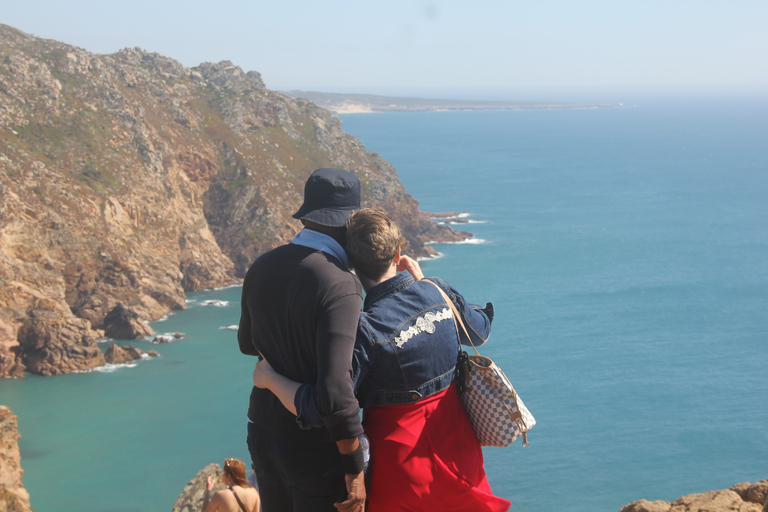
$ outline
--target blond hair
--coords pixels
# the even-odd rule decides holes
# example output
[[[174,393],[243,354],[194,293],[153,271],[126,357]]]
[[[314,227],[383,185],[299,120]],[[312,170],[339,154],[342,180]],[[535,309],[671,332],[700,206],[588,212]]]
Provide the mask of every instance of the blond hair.
[[[401,233],[398,227],[383,210],[367,208],[359,211],[351,215],[346,224],[347,235],[346,250],[351,267],[360,275],[372,280],[378,280],[387,270],[398,253],[405,248],[407,242]]]

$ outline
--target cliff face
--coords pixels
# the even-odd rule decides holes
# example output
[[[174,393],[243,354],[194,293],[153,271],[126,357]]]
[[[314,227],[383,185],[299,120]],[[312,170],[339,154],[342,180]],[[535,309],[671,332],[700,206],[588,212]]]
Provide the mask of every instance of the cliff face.
[[[18,442],[20,436],[17,429],[17,418],[8,407],[0,405],[0,510],[12,512],[32,512],[29,495],[22,485],[23,470],[21,469]]]
[[[235,283],[258,254],[289,240],[301,226],[289,216],[301,205],[304,179],[316,168],[330,166],[353,170],[363,182],[364,205],[385,207],[402,227],[414,255],[430,254],[426,240],[457,240],[468,236],[430,221],[402,186],[393,167],[342,130],[339,118],[307,101],[288,98],[267,90],[257,72],[245,72],[228,61],[188,69],[168,57],[131,48],[111,55],[96,55],[58,42],[36,38],[0,24],[0,376],[20,376],[23,369],[46,375],[85,369],[105,364],[95,340],[104,333],[106,316],[117,310],[138,320],[135,335],[148,334],[141,324],[184,306],[185,292]]]

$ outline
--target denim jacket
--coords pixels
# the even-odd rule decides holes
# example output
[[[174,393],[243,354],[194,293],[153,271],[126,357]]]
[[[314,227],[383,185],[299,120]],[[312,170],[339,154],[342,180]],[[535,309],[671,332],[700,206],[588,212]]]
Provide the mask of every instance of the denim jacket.
[[[360,318],[353,358],[353,376],[355,392],[361,407],[379,405],[411,403],[444,390],[454,381],[456,374],[456,362],[459,351],[456,328],[451,310],[436,287],[427,281],[417,281],[406,271],[368,290]],[[489,337],[494,313],[492,304],[488,303],[483,307],[466,304],[463,297],[443,280],[431,276],[430,280],[438,285],[450,298],[460,313],[475,346],[483,345]],[[295,402],[298,413],[297,421],[302,428],[306,429],[321,425],[317,411],[315,385],[303,384],[296,393]],[[466,336],[460,328],[462,344],[469,345]]]

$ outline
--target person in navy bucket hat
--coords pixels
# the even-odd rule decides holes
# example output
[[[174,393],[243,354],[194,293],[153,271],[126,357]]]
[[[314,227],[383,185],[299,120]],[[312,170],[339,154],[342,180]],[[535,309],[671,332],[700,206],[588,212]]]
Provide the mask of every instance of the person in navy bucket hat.
[[[247,443],[262,500],[262,512],[305,510],[335,512],[340,511],[363,512],[366,496],[363,468],[365,449],[358,438],[363,433],[359,408],[350,379],[356,332],[362,304],[362,288],[358,279],[351,273],[343,246],[346,238],[345,225],[350,215],[360,209],[361,182],[353,172],[335,168],[320,168],[310,175],[304,187],[304,203],[292,217],[300,220],[304,227],[290,242],[260,255],[249,268],[243,283],[238,341],[241,353],[266,359],[272,367],[297,381],[317,383],[323,428],[303,430],[294,417],[270,391],[253,387],[249,402]]]
[[[335,227],[343,227],[351,214],[360,209],[360,200],[361,184],[359,178],[352,173],[341,169],[333,168],[321,168],[312,173],[305,184],[304,195],[304,203],[292,217],[316,223],[322,226]]]

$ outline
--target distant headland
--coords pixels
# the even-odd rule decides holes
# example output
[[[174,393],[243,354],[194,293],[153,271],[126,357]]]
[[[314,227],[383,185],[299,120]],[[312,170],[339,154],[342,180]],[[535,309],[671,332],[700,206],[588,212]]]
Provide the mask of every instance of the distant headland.
[[[622,103],[571,103],[535,102],[479,101],[435,99],[407,97],[380,96],[368,94],[350,94],[292,90],[279,92],[287,97],[306,99],[337,114],[389,112],[417,112],[463,110],[508,110],[531,109],[588,108],[622,107]]]

